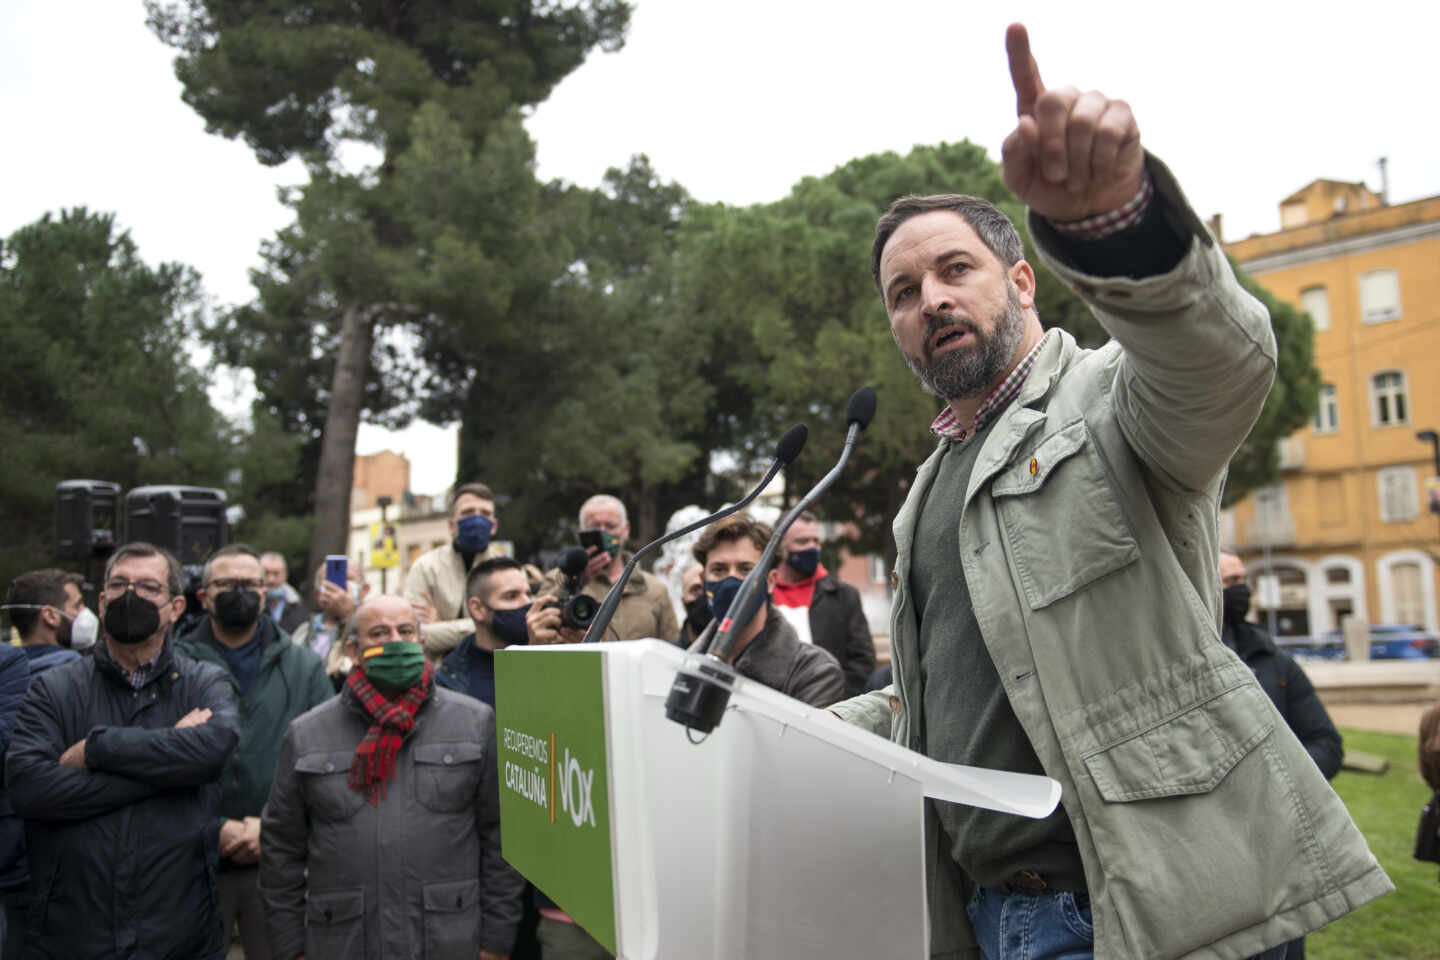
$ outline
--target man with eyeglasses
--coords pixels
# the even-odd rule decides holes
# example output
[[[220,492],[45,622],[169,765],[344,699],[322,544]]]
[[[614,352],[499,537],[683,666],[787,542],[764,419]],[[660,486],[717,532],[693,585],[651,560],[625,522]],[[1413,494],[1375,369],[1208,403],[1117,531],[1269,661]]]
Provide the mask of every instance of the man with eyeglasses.
[[[24,820],[31,873],[28,957],[76,959],[146,956],[217,960],[225,955],[215,876],[220,805],[220,773],[239,736],[232,684],[221,669],[176,653],[169,633],[185,607],[181,567],[168,550],[135,541],[117,548],[107,562],[99,606],[104,636],[92,656],[51,669],[32,682],[7,752],[6,781],[14,807]]]
[[[332,697],[334,690],[326,676],[323,661],[313,650],[292,643],[288,634],[263,609],[268,589],[261,555],[244,544],[231,544],[213,553],[203,568],[198,598],[207,615],[178,641],[179,652],[200,661],[212,663],[227,673],[238,691],[241,717],[241,743],[229,759],[222,782],[221,814],[216,823],[220,858],[218,877],[221,919],[228,941],[237,923],[246,960],[266,960],[270,958],[258,885],[261,813],[270,790],[280,746],[291,720]]]

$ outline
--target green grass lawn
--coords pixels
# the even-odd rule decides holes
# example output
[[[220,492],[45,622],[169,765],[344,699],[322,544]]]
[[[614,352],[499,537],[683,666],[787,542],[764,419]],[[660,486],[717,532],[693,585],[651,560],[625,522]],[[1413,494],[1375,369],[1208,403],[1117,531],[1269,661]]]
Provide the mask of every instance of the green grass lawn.
[[[1307,937],[1307,955],[1310,960],[1438,960],[1440,953],[1440,866],[1413,860],[1412,853],[1419,813],[1431,792],[1417,773],[1417,737],[1346,729],[1342,732],[1347,749],[1381,755],[1391,762],[1386,774],[1378,776],[1341,770],[1332,783],[1397,889],[1393,892]]]

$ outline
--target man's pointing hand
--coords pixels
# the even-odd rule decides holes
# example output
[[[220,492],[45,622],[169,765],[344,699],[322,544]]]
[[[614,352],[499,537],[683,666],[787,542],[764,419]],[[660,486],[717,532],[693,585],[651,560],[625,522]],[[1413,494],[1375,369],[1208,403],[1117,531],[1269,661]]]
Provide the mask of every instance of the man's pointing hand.
[[[1039,215],[1055,221],[1077,220],[1113,211],[1130,201],[1140,189],[1144,175],[1144,158],[1137,125],[1128,105],[1093,91],[1082,93],[1073,87],[1046,89],[1030,47],[1026,27],[1017,23],[1007,28],[1006,41],[1010,72],[1017,99],[1018,125],[1004,141],[1002,152],[1003,178],[1015,195]]]

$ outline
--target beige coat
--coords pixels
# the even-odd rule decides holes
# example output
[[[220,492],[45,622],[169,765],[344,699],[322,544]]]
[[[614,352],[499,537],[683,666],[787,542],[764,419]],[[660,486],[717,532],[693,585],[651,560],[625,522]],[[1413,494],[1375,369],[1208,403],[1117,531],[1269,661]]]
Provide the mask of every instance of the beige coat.
[[[459,552],[447,543],[424,554],[413,564],[407,574],[403,590],[403,597],[413,604],[421,603],[428,597],[438,611],[439,621],[423,625],[422,636],[427,656],[432,660],[438,661],[455,648],[464,637],[474,632],[474,624],[465,609],[465,584],[468,571]],[[504,555],[494,543],[478,557],[477,561]]]

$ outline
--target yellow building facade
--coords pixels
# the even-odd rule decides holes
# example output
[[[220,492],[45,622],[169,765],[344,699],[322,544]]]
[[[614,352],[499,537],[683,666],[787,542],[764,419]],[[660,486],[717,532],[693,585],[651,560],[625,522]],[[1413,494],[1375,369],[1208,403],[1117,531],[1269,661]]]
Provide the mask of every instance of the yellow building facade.
[[[1440,517],[1428,510],[1428,492],[1436,470],[1431,444],[1416,438],[1417,432],[1440,427],[1440,196],[1391,206],[1362,184],[1318,180],[1281,202],[1282,230],[1223,245],[1242,268],[1280,299],[1308,311],[1315,320],[1315,360],[1324,384],[1316,420],[1281,444],[1281,481],[1251,494],[1222,517],[1222,537],[1239,552],[1253,572],[1273,571],[1280,581],[1278,633],[1319,635],[1337,629],[1347,616],[1358,616],[1373,624],[1405,624],[1440,630],[1436,599],[1440,589]]]

